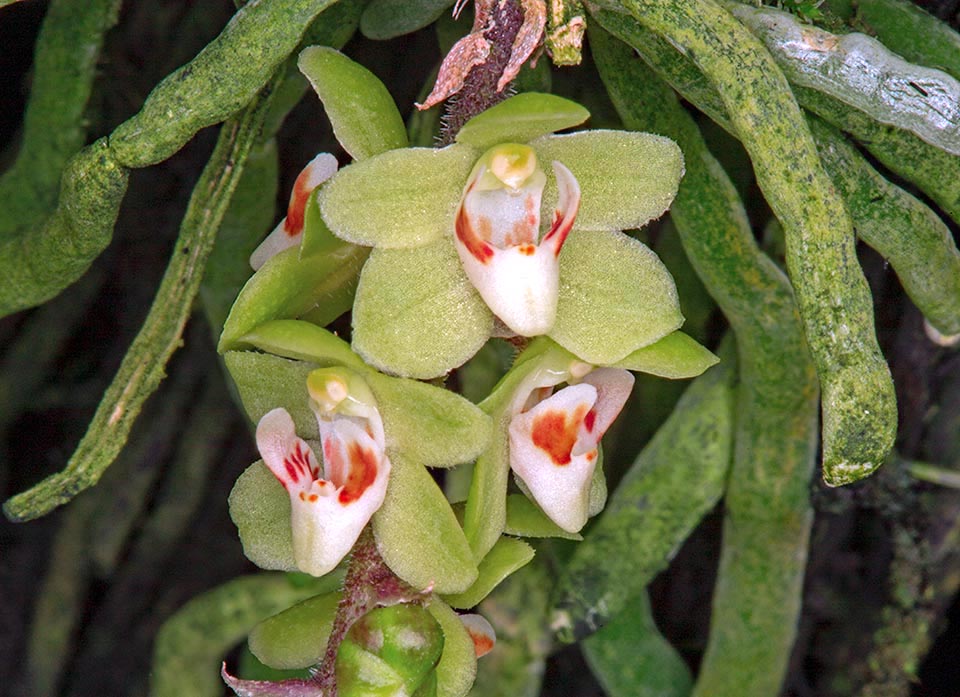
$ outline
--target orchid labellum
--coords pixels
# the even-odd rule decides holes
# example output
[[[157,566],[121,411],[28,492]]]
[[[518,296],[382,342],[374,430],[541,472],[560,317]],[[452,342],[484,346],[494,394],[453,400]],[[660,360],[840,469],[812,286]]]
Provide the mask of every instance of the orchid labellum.
[[[338,168],[338,162],[332,154],[320,153],[302,170],[295,181],[288,206],[287,215],[256,249],[250,257],[250,265],[256,271],[269,259],[284,250],[300,244],[303,234],[306,206],[312,192],[325,181],[335,174]]]
[[[550,332],[556,318],[559,281],[559,254],[576,218],[580,201],[579,184],[568,168],[559,162],[552,162],[559,190],[559,201],[549,229],[540,239],[540,205],[546,177],[531,146],[508,143],[492,147],[476,164],[467,182],[455,219],[455,244],[466,274],[488,306],[512,331],[524,336],[536,336]]]
[[[613,368],[599,368],[588,373],[578,382],[570,385],[553,394],[551,385],[535,387],[509,425],[510,446],[510,467],[526,486],[537,503],[551,520],[568,532],[577,532],[585,525],[589,512],[590,485],[597,463],[599,441],[622,409],[632,389],[634,378],[627,370]]]
[[[319,577],[332,570],[351,549],[365,526],[384,501],[391,464],[385,453],[385,439],[382,421],[371,393],[361,378],[346,369],[328,368],[313,371],[308,378],[310,405],[318,419],[324,464],[322,474],[315,454],[307,443],[296,435],[293,421],[288,412],[281,408],[270,411],[260,419],[256,435],[258,448],[266,464],[288,492],[290,498],[294,555],[298,569]]]

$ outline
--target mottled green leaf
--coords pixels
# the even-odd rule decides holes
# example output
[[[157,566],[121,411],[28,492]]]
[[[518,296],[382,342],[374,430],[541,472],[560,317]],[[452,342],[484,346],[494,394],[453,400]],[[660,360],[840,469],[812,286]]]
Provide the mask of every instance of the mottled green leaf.
[[[371,372],[364,376],[377,400],[378,407],[384,423],[388,451],[399,450],[406,457],[430,467],[447,467],[473,460],[486,448],[491,432],[491,419],[479,408],[462,397],[448,390],[413,380],[394,378]]]
[[[303,601],[282,612],[263,621],[255,627],[248,637],[248,646],[255,657],[264,664],[272,668],[284,670],[305,668],[318,664],[323,657],[342,592],[330,592]],[[340,582],[339,578],[335,579],[331,576],[331,582]]]
[[[437,593],[459,593],[469,587],[477,577],[478,571],[463,532],[447,500],[423,465],[395,454],[391,459],[392,466],[386,498],[382,506],[373,517],[373,527],[378,549],[385,562],[398,576],[417,589],[432,587]]]
[[[416,247],[452,235],[454,214],[470,171],[479,153],[467,146],[455,145],[440,150],[421,148],[395,150],[343,168],[320,190],[319,203],[323,218],[337,236],[355,244],[388,248]]]
[[[354,306],[353,321],[353,348],[369,363],[385,371],[408,377],[427,379],[439,376],[464,363],[487,341],[493,326],[493,316],[464,274],[454,247],[448,239],[428,246],[402,250],[374,250],[363,270]]]
[[[290,360],[276,356],[249,351],[230,351],[223,358],[237,388],[244,408],[251,421],[256,424],[264,414],[277,407],[282,407],[289,412],[295,424],[297,434],[304,439],[319,439],[319,433],[316,417],[310,409],[306,384],[307,374],[318,366],[312,363]]]
[[[622,611],[606,626],[583,642],[584,656],[608,697],[686,697],[691,693],[692,681],[689,669],[675,649],[660,634],[653,620],[646,590],[632,599]]]
[[[640,242],[617,232],[574,230],[563,247],[560,258],[560,284],[557,319],[550,337],[583,360],[598,365],[609,365],[621,360],[637,349],[652,344],[680,327],[683,321],[674,282],[667,269],[653,252]]]
[[[590,230],[621,230],[638,228],[665,212],[675,196],[684,170],[683,158],[679,147],[670,139],[645,133],[605,130],[592,130],[566,135],[546,136],[530,142],[543,164],[557,159],[569,168],[580,183],[582,198],[576,224],[578,228]],[[557,205],[557,191],[552,169],[545,166],[549,181],[543,197],[545,209],[550,210]]]
[[[428,610],[440,624],[444,634],[444,650],[437,668],[438,686],[438,697],[465,697],[473,684],[477,671],[477,661],[473,641],[456,613],[445,603],[439,600],[434,600],[427,606]]]
[[[258,566],[268,570],[297,571],[293,550],[291,520],[291,509],[289,497],[282,485],[262,461],[257,461],[246,469],[237,479],[228,500],[230,515],[238,530],[245,556]]]
[[[393,99],[382,82],[368,70],[334,49],[326,47],[309,47],[300,53],[298,67],[308,79],[323,103],[337,139],[348,153],[357,161],[389,150],[406,147],[407,142],[405,126]]]
[[[269,259],[246,283],[234,304],[226,321],[218,347],[220,352],[243,347],[238,339],[268,320],[297,318],[320,306],[335,308],[332,319],[350,307],[358,274],[368,251],[350,244],[341,243],[338,248],[325,254],[300,260],[298,248],[289,248]]]
[[[506,578],[532,560],[534,556],[534,549],[524,542],[510,537],[501,537],[478,565],[479,575],[476,581],[463,593],[444,596],[444,600],[453,607],[459,609],[468,609],[478,604],[498,585]]]
[[[509,142],[525,143],[535,138],[581,124],[589,118],[590,113],[579,104],[555,95],[532,92],[526,92],[512,97],[470,119],[461,129],[455,138],[457,142],[473,146],[482,151],[498,143]]]
[[[658,341],[633,352],[615,365],[620,368],[647,373],[670,379],[682,379],[695,377],[720,361],[715,355],[692,338],[680,331],[674,331]]]
[[[449,7],[453,4],[454,0],[373,0],[366,8],[361,18],[360,28],[364,36],[376,40],[385,40],[415,31],[431,24]]]

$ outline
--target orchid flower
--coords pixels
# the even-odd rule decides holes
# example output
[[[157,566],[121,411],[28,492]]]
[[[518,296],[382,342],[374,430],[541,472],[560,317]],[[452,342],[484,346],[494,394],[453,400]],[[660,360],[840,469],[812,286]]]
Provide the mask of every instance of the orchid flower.
[[[629,371],[618,368],[601,368],[590,370],[586,375],[581,367],[572,373],[583,377],[553,394],[553,384],[538,385],[521,395],[515,403],[519,406],[509,424],[509,460],[511,468],[527,487],[532,497],[551,520],[568,532],[575,533],[583,527],[588,518],[590,486],[597,463],[599,441],[623,408],[632,389],[634,379]]]
[[[269,259],[284,250],[300,244],[303,236],[306,205],[312,192],[325,181],[335,174],[338,168],[338,162],[332,154],[320,153],[302,170],[295,181],[291,194],[286,215],[269,235],[263,240],[250,257],[250,265],[256,271]]]
[[[524,336],[536,336],[549,332],[555,322],[559,284],[559,253],[572,227],[579,207],[580,191],[575,177],[562,163],[555,161],[553,167],[559,190],[559,202],[550,228],[538,243],[541,199],[546,177],[538,165],[535,151],[527,145],[503,144],[490,149],[477,163],[467,182],[455,219],[455,244],[466,274],[488,306],[512,331]]]
[[[332,570],[351,549],[365,526],[384,501],[391,465],[385,453],[385,437],[382,421],[372,394],[359,376],[343,368],[313,370],[307,381],[311,407],[317,416],[325,468],[322,475],[316,456],[308,444],[296,435],[294,423],[289,413],[281,408],[270,411],[261,418],[256,433],[257,444],[265,463],[285,488],[290,498],[294,555],[298,568],[319,577]]]

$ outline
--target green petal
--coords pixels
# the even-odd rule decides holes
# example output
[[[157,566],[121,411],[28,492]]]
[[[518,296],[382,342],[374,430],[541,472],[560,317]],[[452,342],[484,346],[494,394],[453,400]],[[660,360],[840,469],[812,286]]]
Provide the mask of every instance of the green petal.
[[[509,142],[525,143],[540,136],[579,125],[590,117],[589,111],[575,102],[550,94],[527,92],[512,97],[470,119],[457,134],[456,141],[484,150],[498,143]]]
[[[439,600],[434,600],[426,608],[440,624],[444,634],[444,646],[440,661],[437,666],[438,690],[437,697],[465,697],[473,685],[477,670],[477,661],[473,641],[456,613],[445,603]]]
[[[240,342],[266,352],[291,359],[314,362],[321,367],[340,365],[363,371],[369,370],[362,359],[353,352],[348,344],[329,331],[308,322],[297,320],[274,320],[260,325],[255,329],[242,337]]]
[[[520,494],[508,494],[506,502],[506,524],[504,530],[505,534],[524,537],[539,538],[555,537],[576,540],[583,540],[582,536],[577,533],[570,533],[562,529],[546,516],[538,506],[524,495]]]
[[[300,246],[299,258],[304,259],[308,257],[325,254],[333,251],[343,242],[329,230],[319,211],[318,197],[321,187],[316,187],[309,197],[304,212],[304,224],[303,235]]]
[[[466,362],[488,340],[493,324],[492,315],[464,274],[452,242],[445,239],[429,246],[403,250],[374,250],[363,270],[353,311],[353,348],[369,363],[385,371],[407,377],[427,379],[442,375]]]
[[[342,592],[331,592],[305,600],[280,613],[265,620],[255,627],[248,637],[248,646],[255,657],[265,665],[280,670],[302,669],[315,665],[323,658],[337,608]],[[335,579],[337,583],[342,583],[342,579]]]
[[[441,150],[422,148],[395,150],[343,168],[322,187],[318,202],[324,219],[337,237],[359,245],[389,248],[419,247],[452,234],[454,215],[469,173],[479,153],[466,146],[455,145]]]
[[[534,551],[531,546],[517,539],[502,536],[479,564],[479,576],[470,588],[459,594],[444,596],[444,600],[453,607],[459,609],[469,609],[480,603],[493,589],[514,572],[521,568],[533,559]]]
[[[574,230],[563,247],[560,258],[560,285],[557,318],[550,337],[583,360],[598,365],[611,365],[640,348],[652,344],[681,326],[683,320],[673,279],[655,253],[638,241],[616,232]]]
[[[282,485],[262,461],[257,461],[246,469],[237,479],[228,499],[230,516],[237,527],[245,556],[259,567],[267,570],[298,571],[294,557],[291,524],[291,509],[289,497]]]
[[[252,422],[256,424],[265,413],[280,406],[289,412],[295,424],[297,434],[303,439],[319,439],[319,432],[316,418],[309,406],[309,398],[306,387],[307,374],[318,366],[316,364],[290,360],[271,355],[248,351],[231,351],[224,355],[225,363],[238,390],[242,404]]]
[[[628,370],[643,372],[670,379],[682,379],[695,377],[719,362],[719,358],[692,338],[680,331],[675,331],[656,342],[633,352],[615,365]]]
[[[360,29],[365,37],[376,40],[385,40],[416,31],[431,24],[443,14],[444,10],[451,6],[454,0],[373,0],[366,8],[361,18]]]
[[[406,147],[407,142],[405,126],[393,99],[382,82],[368,70],[336,50],[326,47],[310,47],[301,51],[297,66],[308,79],[322,101],[337,140],[355,160],[361,160],[389,150]]]
[[[381,556],[394,573],[417,589],[425,589],[431,586],[436,593],[459,593],[469,587],[477,577],[478,572],[465,537],[448,502],[424,466],[399,456],[391,457],[392,467],[386,497],[382,506],[373,517],[373,529]]]
[[[287,249],[268,260],[246,283],[235,302],[225,323],[218,347],[219,352],[243,347],[240,338],[264,322],[271,320],[296,318],[322,306],[331,320],[350,308],[358,275],[369,250],[342,243],[333,252],[300,260],[298,248]]]
[[[473,460],[487,447],[491,431],[491,420],[482,410],[462,397],[448,390],[413,380],[389,377],[370,372],[365,378],[374,394],[384,423],[388,452],[399,451],[406,457],[430,467],[447,467]]]
[[[580,183],[582,197],[576,227],[588,230],[621,230],[637,228],[666,212],[676,194],[684,170],[683,157],[677,144],[664,137],[643,133],[601,130],[594,130],[540,138],[530,143],[541,159],[541,164],[549,177],[543,200],[544,210],[552,210],[557,201],[557,190],[550,162],[556,159],[568,167]]]

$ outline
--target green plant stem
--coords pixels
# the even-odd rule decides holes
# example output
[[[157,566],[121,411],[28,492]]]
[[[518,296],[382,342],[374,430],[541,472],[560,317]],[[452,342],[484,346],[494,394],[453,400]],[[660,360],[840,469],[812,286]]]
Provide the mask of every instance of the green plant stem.
[[[27,491],[17,495],[4,503],[4,511],[10,520],[23,521],[38,517],[69,500],[80,491],[96,483],[126,442],[130,430],[145,401],[163,379],[166,362],[180,345],[183,332],[220,224],[243,169],[244,162],[261,126],[269,100],[269,88],[241,114],[224,124],[217,145],[194,190],[171,259],[146,320],[125,356],[115,377],[105,394],[87,431],[64,470],[47,478]]]
[[[891,448],[896,432],[896,402],[892,381],[875,336],[871,294],[857,262],[852,222],[839,196],[822,167],[813,140],[786,81],[772,57],[751,33],[712,0],[657,2],[650,0],[624,0],[622,4],[636,19],[686,51],[718,91],[737,134],[751,158],[760,188],[786,231],[787,265],[821,386],[823,423],[823,476],[828,485],[843,485],[868,475],[878,467]]]
[[[710,638],[695,695],[768,695],[777,693],[786,669],[800,611],[802,583],[812,515],[807,492],[816,457],[817,383],[789,282],[777,266],[759,250],[735,187],[708,149],[696,125],[670,90],[627,46],[591,28],[591,44],[598,70],[626,127],[652,131],[675,139],[685,154],[686,174],[670,212],[691,263],[731,324],[737,340],[739,377],[733,465],[726,491],[723,548],[714,599]]]
[[[91,92],[104,35],[117,21],[121,0],[91,0],[81,3],[70,0],[53,0],[48,8],[37,40],[30,97],[23,120],[22,140],[16,160],[0,179],[0,240],[31,234],[55,203],[61,175],[68,159],[84,146],[86,134],[84,115]],[[0,2],[1,7],[9,2]]]

